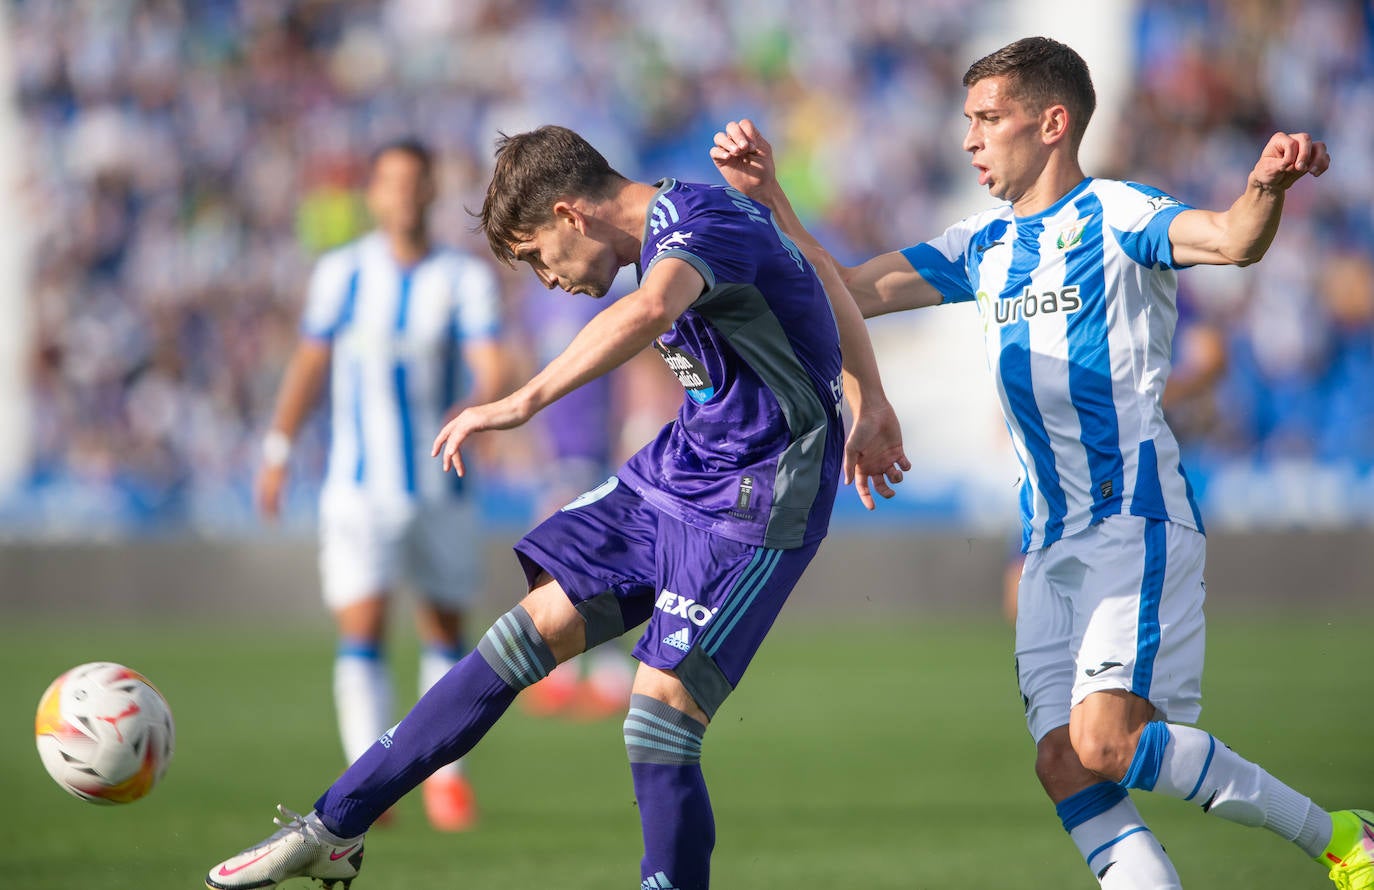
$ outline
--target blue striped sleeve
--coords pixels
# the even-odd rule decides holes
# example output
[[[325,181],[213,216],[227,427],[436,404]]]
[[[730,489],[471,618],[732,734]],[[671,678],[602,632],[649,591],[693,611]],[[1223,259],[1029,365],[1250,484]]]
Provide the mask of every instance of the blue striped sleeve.
[[[948,259],[939,249],[927,242],[901,250],[902,254],[921,277],[940,292],[946,303],[973,301],[974,295],[965,268],[962,255],[955,260]]]

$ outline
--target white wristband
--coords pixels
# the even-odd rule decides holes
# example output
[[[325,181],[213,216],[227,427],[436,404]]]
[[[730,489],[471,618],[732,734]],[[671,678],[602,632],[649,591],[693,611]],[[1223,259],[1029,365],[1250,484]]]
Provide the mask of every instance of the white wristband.
[[[269,467],[280,467],[286,463],[291,453],[292,443],[291,438],[279,429],[272,429],[264,437],[262,444],[262,456],[264,464]]]

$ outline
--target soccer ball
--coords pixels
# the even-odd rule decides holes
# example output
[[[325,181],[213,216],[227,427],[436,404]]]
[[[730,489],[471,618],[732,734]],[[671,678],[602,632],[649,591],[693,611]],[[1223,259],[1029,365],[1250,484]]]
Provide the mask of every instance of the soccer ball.
[[[174,751],[174,724],[168,703],[146,678],[121,664],[96,662],[76,666],[53,681],[40,700],[35,725],[37,748],[45,768],[57,784],[75,797],[97,804],[129,803],[146,796],[163,776]]]

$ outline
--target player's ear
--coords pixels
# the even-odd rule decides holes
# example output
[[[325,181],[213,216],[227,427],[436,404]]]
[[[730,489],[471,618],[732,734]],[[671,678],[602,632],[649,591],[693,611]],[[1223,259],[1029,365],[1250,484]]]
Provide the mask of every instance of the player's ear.
[[[1056,104],[1048,107],[1041,113],[1041,132],[1043,141],[1048,145],[1056,143],[1068,137],[1070,126],[1070,117],[1067,107],[1062,104]]]
[[[564,200],[559,200],[553,207],[554,222],[558,225],[573,225],[581,234],[586,232],[586,216],[571,202]]]

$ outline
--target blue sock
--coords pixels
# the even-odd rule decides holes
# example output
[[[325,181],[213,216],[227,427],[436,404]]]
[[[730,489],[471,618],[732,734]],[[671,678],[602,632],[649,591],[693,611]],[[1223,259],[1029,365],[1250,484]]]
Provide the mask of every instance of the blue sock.
[[[624,727],[627,749],[643,831],[644,855],[641,866],[642,890],[706,890],[709,886],[710,858],[715,838],[714,819],[700,762],[701,743],[706,726],[664,703],[647,696],[633,694]]]
[[[518,606],[495,623],[479,644],[477,651],[468,654],[430,689],[403,720],[374,743],[316,802],[315,808],[326,828],[343,839],[364,833],[383,812],[439,768],[468,753],[505,712],[519,691],[543,678],[554,665],[554,658],[523,608]]]

